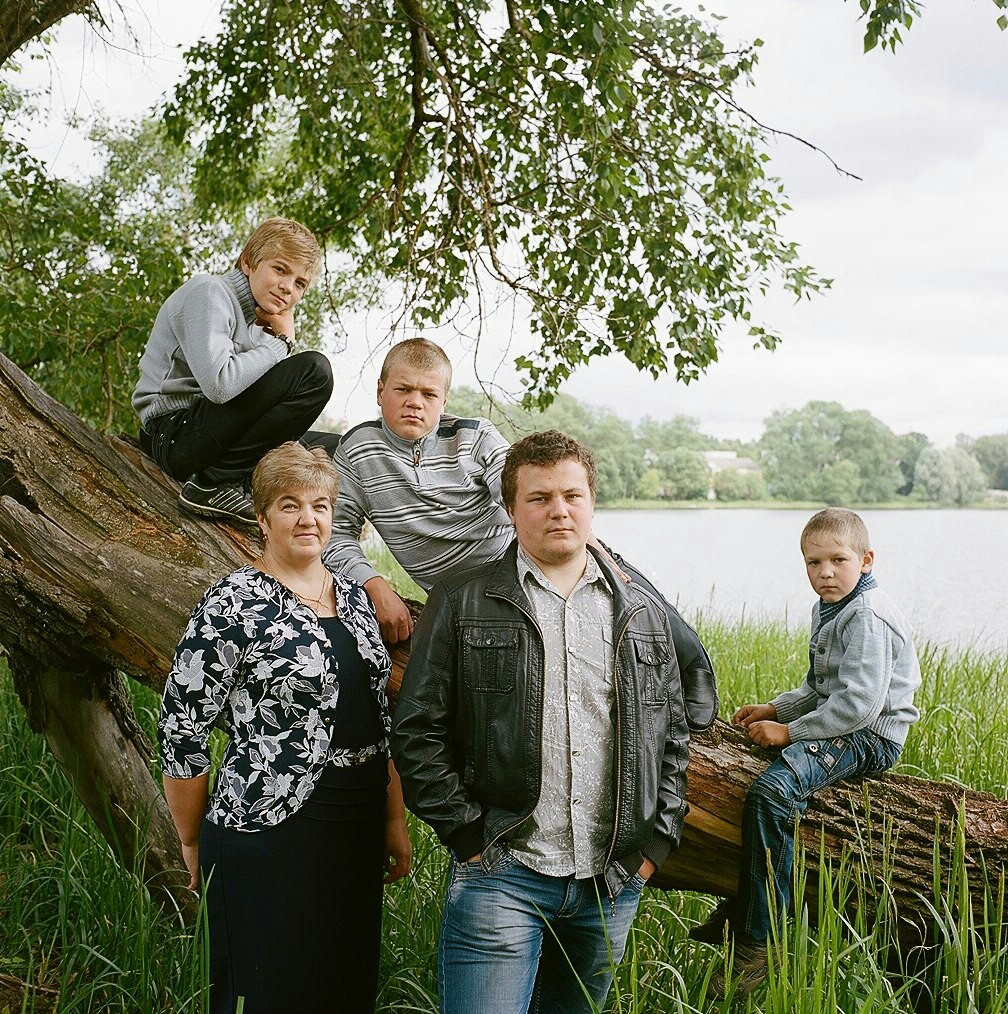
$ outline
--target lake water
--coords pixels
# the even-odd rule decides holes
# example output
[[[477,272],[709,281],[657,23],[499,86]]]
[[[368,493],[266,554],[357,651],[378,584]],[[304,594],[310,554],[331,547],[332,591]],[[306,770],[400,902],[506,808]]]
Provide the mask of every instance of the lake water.
[[[807,580],[799,546],[800,532],[813,510],[738,510],[718,509],[627,511],[598,509],[593,530],[646,574],[690,618],[700,609],[730,617],[741,615],[784,619],[792,626],[806,627],[815,596]],[[1008,511],[998,510],[859,511],[868,527],[876,555],[874,575],[914,625],[918,647],[925,641],[1008,653],[1008,596],[999,581],[1008,567]]]

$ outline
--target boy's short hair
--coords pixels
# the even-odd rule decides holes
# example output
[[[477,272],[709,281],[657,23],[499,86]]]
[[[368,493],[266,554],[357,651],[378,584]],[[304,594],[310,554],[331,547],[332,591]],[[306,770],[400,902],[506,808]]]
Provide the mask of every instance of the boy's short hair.
[[[272,505],[282,496],[306,490],[322,490],[335,504],[339,485],[339,475],[331,455],[322,447],[308,448],[295,441],[288,441],[264,454],[254,469],[251,480],[253,504],[257,515],[265,516]]]
[[[800,547],[804,551],[807,541],[811,538],[821,534],[833,535],[862,556],[871,550],[869,534],[866,526],[858,514],[845,508],[830,507],[816,513],[806,524],[801,534]]]
[[[597,465],[592,451],[582,443],[554,429],[532,433],[513,444],[508,450],[501,475],[501,491],[505,507],[510,511],[514,508],[517,492],[517,475],[519,468],[525,465],[547,467],[564,460],[575,460],[584,466],[592,501],[596,500],[597,482]]]
[[[310,279],[314,279],[321,265],[322,253],[314,234],[305,226],[293,220],[280,217],[274,217],[266,220],[259,225],[248,239],[235,267],[241,267],[243,261],[253,270],[263,261],[272,257],[280,256],[307,267]]]
[[[402,365],[415,370],[440,373],[444,380],[446,394],[450,387],[452,376],[452,367],[448,356],[440,346],[429,340],[418,337],[401,341],[392,346],[385,358],[382,365],[379,379],[382,384],[386,383],[389,372],[394,367]]]

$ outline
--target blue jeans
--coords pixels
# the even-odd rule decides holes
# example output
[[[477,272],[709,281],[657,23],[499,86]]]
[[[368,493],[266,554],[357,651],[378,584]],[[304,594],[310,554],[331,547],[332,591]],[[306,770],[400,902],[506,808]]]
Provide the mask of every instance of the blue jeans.
[[[585,995],[601,1010],[611,985],[613,966],[622,959],[630,926],[637,909],[644,880],[636,874],[612,903],[599,880],[547,876],[526,868],[505,849],[487,873],[480,864],[452,861],[442,917],[438,963],[441,1014],[525,1014],[529,1012],[588,1012],[593,1009]]]
[[[737,925],[753,940],[764,942],[770,936],[775,914],[779,928],[789,909],[794,850],[795,822],[801,817],[814,793],[841,780],[885,771],[897,762],[902,747],[866,729],[829,740],[798,741],[783,749],[780,756],[749,786],[744,805],[742,827],[742,854],[736,911]],[[768,889],[771,882],[774,896],[772,908]]]

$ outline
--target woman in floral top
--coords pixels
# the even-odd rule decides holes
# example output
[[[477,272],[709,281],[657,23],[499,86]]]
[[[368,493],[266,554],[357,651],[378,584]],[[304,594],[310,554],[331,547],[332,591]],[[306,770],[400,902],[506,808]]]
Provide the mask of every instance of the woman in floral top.
[[[328,571],[320,557],[329,537],[338,476],[326,452],[288,443],[266,454],[253,473],[253,500],[265,542],[262,557],[211,586],[195,609],[177,650],[163,698],[159,728],[166,797],[178,831],[193,889],[202,877],[210,934],[211,1012],[233,1014],[241,996],[246,1014],[325,1010],[372,1012],[377,989],[383,881],[388,884],[410,871],[411,854],[399,781],[386,751],[390,723],[385,692],[391,665],[369,600],[362,588]],[[209,733],[218,722],[230,736],[212,792],[209,796]]]

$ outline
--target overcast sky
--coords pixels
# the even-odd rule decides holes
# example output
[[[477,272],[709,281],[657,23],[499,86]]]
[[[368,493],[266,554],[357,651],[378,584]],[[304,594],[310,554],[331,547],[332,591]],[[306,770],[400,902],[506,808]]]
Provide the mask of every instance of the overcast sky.
[[[1008,35],[995,27],[996,10],[990,0],[930,4],[896,53],[863,54],[857,3],[838,0],[709,0],[705,8],[727,16],[718,29],[728,40],[764,40],[753,86],[741,99],[761,122],[812,141],[862,182],[838,175],[827,160],[787,138],[771,144],[772,170],[784,180],[794,209],[781,231],[801,244],[803,257],[834,282],[832,292],[796,306],[782,294],[759,307],[760,317],[783,335],[777,352],[753,351],[741,328],[726,335],[721,358],[702,380],[686,387],[667,379],[655,383],[615,358],[579,371],[563,390],[587,402],[608,405],[625,417],[693,415],[705,431],[723,437],[756,438],[770,412],[818,399],[869,410],[899,433],[918,429],[943,446],[958,435],[1008,432],[1008,256]],[[98,109],[110,117],[133,117],[152,105],[181,75],[180,47],[216,30],[216,4],[191,0],[162,0],[126,10],[142,54],[98,44],[75,18],[56,31],[51,61],[35,61],[19,77],[53,84],[53,123],[33,134],[37,152],[67,175],[95,171],[86,146],[62,121],[66,109],[86,117]],[[337,387],[330,414],[355,422],[375,414],[373,393],[379,358],[388,340],[388,320],[376,312],[347,320],[349,346],[335,357]],[[479,376],[518,390],[509,361],[529,343],[521,319],[507,307],[484,323],[478,355]],[[469,341],[438,335],[458,362],[456,383],[473,383],[472,326]]]

